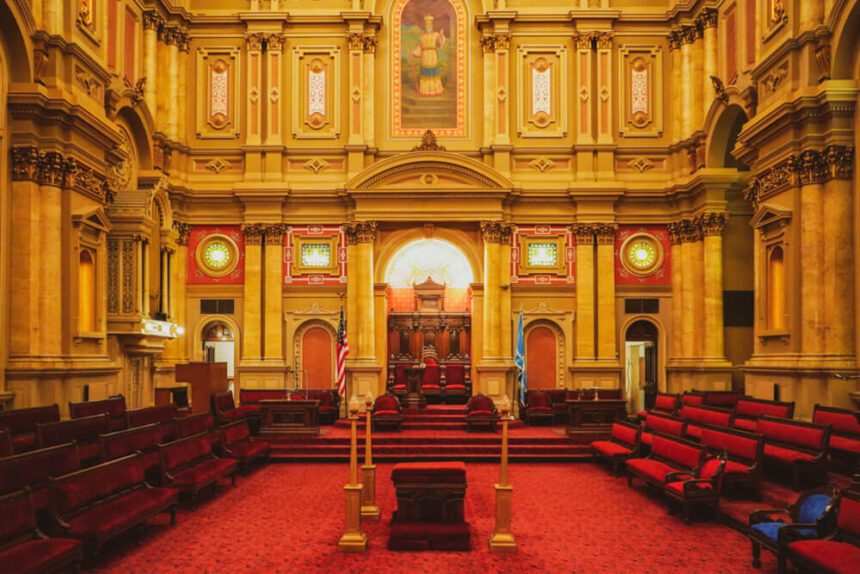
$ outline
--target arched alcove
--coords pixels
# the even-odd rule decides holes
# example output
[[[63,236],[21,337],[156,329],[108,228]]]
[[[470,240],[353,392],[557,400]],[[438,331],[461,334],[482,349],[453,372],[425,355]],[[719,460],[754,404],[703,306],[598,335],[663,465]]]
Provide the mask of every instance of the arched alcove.
[[[302,387],[310,389],[329,389],[333,387],[335,378],[335,345],[336,333],[329,323],[319,320],[310,320],[298,327],[296,334],[296,349],[298,356]]]
[[[720,114],[717,119],[708,142],[707,167],[728,168],[733,168],[746,172],[749,168],[737,160],[732,153],[743,125],[747,122],[748,118],[742,107],[737,104],[729,104]]]
[[[526,368],[528,387],[534,389],[554,389],[559,387],[559,356],[562,345],[562,335],[556,327],[547,322],[541,321],[529,325],[525,334]]]

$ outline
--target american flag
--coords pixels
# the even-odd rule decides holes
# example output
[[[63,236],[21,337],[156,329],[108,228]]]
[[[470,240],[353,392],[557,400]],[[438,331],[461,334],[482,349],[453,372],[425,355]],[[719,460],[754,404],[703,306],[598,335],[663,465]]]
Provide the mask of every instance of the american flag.
[[[346,387],[345,361],[349,354],[349,347],[347,339],[345,322],[343,309],[341,306],[339,326],[337,337],[337,349],[336,376],[338,387],[338,393],[341,397],[345,397]]]

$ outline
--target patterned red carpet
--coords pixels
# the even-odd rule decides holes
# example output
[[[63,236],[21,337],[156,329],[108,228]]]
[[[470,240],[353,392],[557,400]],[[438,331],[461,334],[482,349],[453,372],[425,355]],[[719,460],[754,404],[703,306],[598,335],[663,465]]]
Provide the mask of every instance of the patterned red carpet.
[[[514,527],[520,550],[515,555],[492,555],[487,548],[487,539],[493,527],[494,506],[493,483],[497,478],[498,464],[467,464],[469,487],[465,505],[466,516],[473,529],[473,551],[462,553],[404,553],[387,551],[388,521],[396,503],[390,480],[391,464],[378,465],[378,500],[383,510],[383,521],[365,523],[370,545],[366,555],[339,554],[335,547],[343,525],[344,501],[341,488],[348,472],[344,464],[272,464],[239,478],[237,488],[221,487],[215,498],[202,503],[196,511],[180,511],[177,526],[169,528],[167,516],[152,520],[139,547],[132,537],[118,540],[102,558],[100,571],[155,574],[172,572],[229,573],[386,573],[573,572],[724,573],[759,572],[751,567],[749,545],[744,537],[726,526],[708,522],[685,526],[679,519],[668,515],[662,501],[648,499],[641,488],[627,489],[624,479],[614,479],[606,469],[593,464],[519,464],[510,468],[514,489]],[[775,572],[775,562],[766,555],[763,573]]]

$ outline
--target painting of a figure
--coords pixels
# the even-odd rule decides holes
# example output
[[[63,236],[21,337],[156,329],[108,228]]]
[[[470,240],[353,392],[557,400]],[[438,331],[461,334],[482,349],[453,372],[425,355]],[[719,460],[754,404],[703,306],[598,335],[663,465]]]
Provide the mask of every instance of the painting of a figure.
[[[394,30],[394,129],[397,136],[419,136],[429,129],[441,136],[464,136],[465,112],[465,12],[460,0],[398,0],[394,8],[395,23]]]

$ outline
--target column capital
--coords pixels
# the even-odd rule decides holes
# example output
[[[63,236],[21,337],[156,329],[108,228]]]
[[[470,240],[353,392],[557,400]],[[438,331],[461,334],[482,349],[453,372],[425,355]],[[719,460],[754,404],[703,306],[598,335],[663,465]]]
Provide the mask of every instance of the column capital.
[[[591,49],[597,34],[596,32],[582,32],[580,33],[574,34],[573,39],[578,49]]]
[[[272,224],[264,226],[263,231],[267,245],[279,245],[282,243],[284,234],[287,232],[288,226],[285,224]]]
[[[261,51],[262,49],[263,43],[266,39],[266,34],[260,33],[250,33],[245,36],[246,48],[251,51]]]
[[[485,221],[480,223],[480,229],[483,240],[487,243],[508,243],[515,227],[509,223],[497,221]]]
[[[143,11],[142,18],[143,26],[144,30],[152,30],[157,32],[164,23],[164,20],[156,10]]]
[[[353,33],[349,34],[348,39],[350,50],[356,51],[360,51],[371,54],[375,53],[379,41],[375,35],[356,32]]]
[[[576,245],[585,244],[589,244],[593,245],[595,242],[594,228],[592,224],[581,224],[577,223],[572,225],[572,231],[576,239]]]
[[[611,49],[614,35],[614,31],[599,31],[593,33],[596,39],[598,49]]]
[[[61,154],[57,152],[48,152],[40,155],[39,162],[38,178],[40,185],[49,186],[63,187],[65,182],[65,175],[69,166]]]
[[[709,7],[704,9],[696,19],[696,24],[704,29],[707,28],[716,28],[718,25],[718,11],[714,8]]]
[[[267,51],[278,51],[283,50],[285,43],[285,36],[280,33],[274,33],[266,35],[266,43]]]
[[[703,238],[703,232],[702,227],[698,224],[696,220],[684,219],[680,221],[681,227],[681,243],[689,243],[699,241]]]
[[[599,223],[594,225],[594,230],[596,241],[598,245],[614,245],[616,232],[617,228],[617,224],[611,223]]]
[[[343,228],[345,233],[348,245],[355,245],[363,243],[373,243],[376,237],[378,230],[378,223],[371,221],[364,221],[345,224]]]
[[[682,243],[682,226],[681,222],[671,222],[667,225],[667,229],[669,236],[670,244],[675,245]]]
[[[717,236],[721,235],[725,227],[725,225],[729,217],[727,213],[706,213],[696,217],[696,222],[700,228],[703,236]]]
[[[682,37],[680,29],[676,29],[670,31],[668,35],[668,45],[670,51],[680,49],[682,42]]]
[[[28,146],[26,147],[16,147],[12,149],[12,179],[15,181],[38,181],[40,154],[39,150],[34,146]]]
[[[178,46],[180,42],[181,29],[177,26],[169,26],[165,25],[160,28],[161,35],[164,42],[167,46]]]
[[[178,235],[177,241],[179,245],[183,246],[187,246],[190,238],[190,234],[192,229],[191,225],[187,223],[179,221],[173,221],[173,228],[177,231]]]
[[[264,237],[264,226],[261,224],[249,224],[241,226],[245,237],[245,241],[247,245],[261,245]]]

